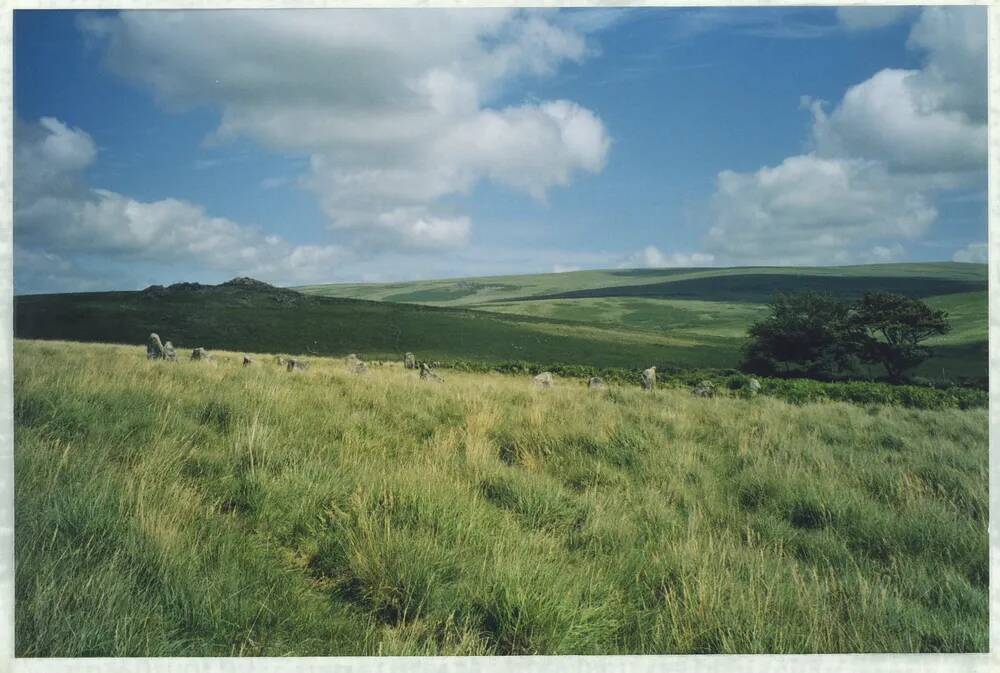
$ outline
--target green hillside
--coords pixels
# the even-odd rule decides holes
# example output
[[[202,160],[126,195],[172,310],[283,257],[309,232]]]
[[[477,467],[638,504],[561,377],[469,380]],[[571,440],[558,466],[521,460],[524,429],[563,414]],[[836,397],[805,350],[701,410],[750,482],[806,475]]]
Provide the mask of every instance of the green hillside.
[[[214,286],[184,284],[142,291],[21,296],[15,298],[15,336],[25,338],[140,344],[153,330],[180,347],[332,355],[355,352],[369,359],[398,359],[408,350],[425,360],[523,361],[545,365],[568,364],[634,369],[655,365],[662,368],[735,368],[747,327],[766,312],[766,303],[775,291],[822,289],[850,298],[872,288],[914,295],[950,313],[954,331],[933,342],[937,353],[915,373],[935,379],[984,379],[987,371],[986,266],[965,264],[909,264],[860,267],[636,270],[615,270],[362,286],[329,285],[289,290],[245,280]]]
[[[374,359],[398,359],[408,350],[427,360],[526,361],[540,363],[585,364],[633,369],[655,363],[665,367],[729,367],[735,363],[729,342],[703,339],[576,324],[567,321],[455,309],[310,296],[268,286],[183,284],[159,291],[88,293],[15,297],[14,335],[23,338],[133,344],[145,343],[150,331],[172,341],[179,349],[204,348],[339,356],[352,352]]]
[[[934,307],[948,311],[953,328],[951,334],[931,341],[938,353],[919,370],[922,375],[937,378],[960,377],[985,378],[987,369],[987,266],[980,264],[948,263],[907,263],[837,267],[765,267],[597,270],[552,274],[471,278],[384,284],[305,286],[297,289],[308,294],[438,306],[462,307],[482,311],[582,323],[604,329],[624,329],[634,333],[649,332],[690,339],[730,354],[729,362],[734,363],[748,326],[766,313],[766,305],[775,292],[823,291],[851,300],[872,289],[918,297]]]
[[[947,263],[905,263],[832,267],[755,267],[593,270],[559,273],[450,279],[399,283],[310,285],[294,288],[309,294],[393,302],[456,306],[478,305],[507,300],[532,299],[560,296],[570,293],[575,296],[669,296],[710,300],[724,300],[719,288],[730,288],[726,295],[765,302],[775,290],[820,289],[840,294],[853,294],[874,287],[920,296],[938,295],[986,288],[986,266],[981,264]],[[671,288],[638,288],[667,284],[679,284]],[[739,292],[748,283],[747,291]]]

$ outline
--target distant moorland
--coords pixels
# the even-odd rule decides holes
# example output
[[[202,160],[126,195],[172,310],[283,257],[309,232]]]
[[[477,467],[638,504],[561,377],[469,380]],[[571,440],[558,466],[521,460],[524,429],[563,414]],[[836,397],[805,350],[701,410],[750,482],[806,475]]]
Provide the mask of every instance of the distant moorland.
[[[948,312],[953,331],[930,341],[936,354],[913,373],[931,379],[985,381],[987,369],[987,307],[985,264],[928,263],[816,268],[632,269],[365,285],[326,285],[295,288],[298,292],[254,284],[182,285],[145,291],[20,296],[15,298],[15,333],[17,337],[140,344],[153,330],[182,347],[339,356],[351,352],[373,359],[399,359],[406,350],[430,361],[525,362],[547,366],[561,364],[637,370],[655,364],[661,369],[722,369],[736,367],[748,325],[766,313],[766,304],[776,291],[820,290],[850,299],[868,290],[885,290],[917,297]]]

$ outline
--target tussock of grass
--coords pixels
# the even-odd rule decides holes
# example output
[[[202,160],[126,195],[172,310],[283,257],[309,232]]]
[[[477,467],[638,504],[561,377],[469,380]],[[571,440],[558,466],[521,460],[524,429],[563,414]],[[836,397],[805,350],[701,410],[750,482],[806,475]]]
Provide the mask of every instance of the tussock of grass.
[[[238,655],[984,651],[987,646],[987,420],[985,409],[921,410],[827,402],[792,405],[770,397],[700,399],[685,390],[661,389],[651,394],[625,385],[591,392],[578,380],[562,380],[554,390],[534,390],[528,377],[450,371],[444,385],[429,385],[396,365],[374,366],[370,376],[353,376],[339,360],[314,359],[310,370],[288,373],[265,356],[243,369],[236,354],[219,352],[216,362],[149,362],[140,348],[21,341],[15,345],[16,645],[19,656],[141,656]]]

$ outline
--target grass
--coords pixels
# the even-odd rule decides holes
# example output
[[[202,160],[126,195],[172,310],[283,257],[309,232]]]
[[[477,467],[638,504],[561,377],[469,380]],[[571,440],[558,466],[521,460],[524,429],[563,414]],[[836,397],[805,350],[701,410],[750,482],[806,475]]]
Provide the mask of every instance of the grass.
[[[717,289],[719,282],[728,292],[748,287],[766,302],[775,290],[794,290],[801,287],[803,276],[828,292],[846,284],[851,292],[874,286],[885,289],[901,285],[904,292],[918,296],[930,296],[960,289],[965,283],[986,290],[986,264],[940,263],[935,262],[828,267],[753,267],[589,270],[562,273],[466,278],[375,284],[336,284],[303,286],[297,289],[310,294],[371,300],[455,306],[476,306],[495,302],[529,298],[534,299],[571,292],[607,292],[607,288],[625,288],[616,295],[663,294],[662,288],[641,290],[638,286],[680,282],[682,287],[695,285],[699,296],[693,298],[720,300]],[[761,284],[759,276],[767,276],[767,284]]]
[[[221,286],[208,286],[193,290],[185,289],[160,296],[142,292],[119,292],[21,296],[14,299],[14,335],[23,338],[143,344],[151,331],[186,347],[341,356],[353,352],[370,359],[398,359],[408,350],[427,360],[470,359],[493,361],[522,359],[537,362],[578,362],[607,367],[634,367],[645,362],[676,366],[731,367],[734,357],[730,345],[699,337],[632,331],[613,326],[581,325],[575,322],[456,309],[309,296],[286,290],[251,290]]]
[[[748,325],[766,314],[766,303],[774,292],[815,288],[853,297],[865,289],[894,290],[917,296],[950,313],[952,333],[929,341],[936,353],[912,373],[927,379],[984,384],[987,376],[986,265],[947,263],[925,263],[850,267],[693,269],[631,269],[355,286],[330,285],[299,288],[306,294],[264,287],[227,286],[186,288],[162,293],[125,292],[22,296],[15,298],[15,335],[22,338],[141,344],[152,330],[173,341],[207,348],[340,356],[354,351],[372,359],[398,359],[407,350],[428,361],[532,362],[547,367],[562,365],[639,369],[654,365],[661,369],[737,368]],[[870,367],[863,375],[882,376],[880,368]]]
[[[890,291],[920,298],[935,308],[947,310],[953,328],[951,334],[928,341],[937,353],[913,373],[922,377],[939,380],[985,380],[987,375],[987,318],[986,266],[982,264],[940,263],[907,263],[837,267],[763,267],[593,270],[566,273],[457,279],[384,284],[306,286],[299,290],[314,295],[465,308],[508,315],[580,323],[606,330],[620,330],[635,334],[666,335],[698,344],[704,354],[712,353],[719,367],[736,367],[748,326],[768,313],[766,306],[775,292],[823,291],[851,301],[867,290]],[[668,360],[653,358],[649,362],[669,366],[681,361],[685,367],[705,366],[699,357],[686,358],[684,353],[668,347]],[[574,364],[613,366],[576,358]],[[878,368],[870,368],[866,375],[879,376]],[[516,353],[506,359],[531,359]]]
[[[829,402],[792,405],[770,397],[701,399],[676,388],[646,393],[631,385],[590,392],[581,381],[561,379],[551,390],[534,390],[528,377],[446,371],[444,385],[426,383],[397,364],[374,365],[368,377],[350,374],[342,361],[312,358],[308,371],[288,373],[265,355],[244,369],[237,353],[218,353],[216,362],[148,362],[141,347],[15,341],[16,652],[20,656],[210,656],[214,655],[752,653],[987,651],[987,410],[933,410]]]

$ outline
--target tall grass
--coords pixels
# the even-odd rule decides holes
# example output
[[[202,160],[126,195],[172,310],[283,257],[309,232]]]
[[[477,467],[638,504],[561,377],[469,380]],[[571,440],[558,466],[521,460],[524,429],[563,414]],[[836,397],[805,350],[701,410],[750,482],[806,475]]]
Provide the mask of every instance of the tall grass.
[[[578,380],[563,380],[552,390],[534,390],[528,377],[447,371],[444,385],[427,383],[397,365],[375,366],[369,376],[353,376],[339,360],[315,359],[307,371],[288,373],[265,356],[243,369],[236,354],[221,353],[215,362],[147,362],[142,348],[21,341],[15,345],[16,651],[21,656],[679,653],[986,651],[987,645],[987,418],[985,409],[922,410],[828,402],[791,405],[770,397],[701,399],[676,388],[647,393],[628,385],[591,392]]]

